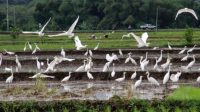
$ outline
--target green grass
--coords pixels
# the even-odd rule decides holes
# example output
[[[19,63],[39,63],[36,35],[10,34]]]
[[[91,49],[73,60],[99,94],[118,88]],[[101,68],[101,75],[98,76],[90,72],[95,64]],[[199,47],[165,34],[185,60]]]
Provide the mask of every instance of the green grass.
[[[40,38],[36,35],[20,35],[19,38],[15,39],[15,40],[9,35],[0,35],[0,51],[3,51],[3,49],[6,49],[10,51],[22,51],[25,43],[29,40],[33,45],[33,43],[37,43],[42,50],[60,50],[61,48],[62,47],[66,49],[75,49],[75,47],[73,39],[70,39],[66,37],[53,37],[49,38],[49,37]],[[96,43],[100,43],[99,49],[100,48],[136,48],[137,44],[134,38],[124,38],[122,41],[121,38],[123,34],[127,34],[127,32],[115,32],[114,34],[110,34],[108,39],[103,38],[94,40],[87,37],[95,33],[76,33],[79,37],[83,44],[87,44],[88,48],[92,49],[98,44]],[[149,32],[149,37],[148,42],[150,43],[150,47],[158,46],[163,47],[167,46],[167,42],[169,41],[172,47],[175,46],[182,46],[186,45],[186,42],[184,36],[184,31],[181,31],[177,32]],[[193,44],[199,44],[200,40],[199,35],[200,35],[200,31],[195,31],[194,33]],[[107,33],[96,33],[94,34],[98,37],[105,35]],[[140,32],[135,33],[139,36],[143,33],[141,32]]]
[[[200,100],[200,88],[193,87],[187,86],[185,87],[181,87],[173,92],[168,98],[168,99],[179,100]]]

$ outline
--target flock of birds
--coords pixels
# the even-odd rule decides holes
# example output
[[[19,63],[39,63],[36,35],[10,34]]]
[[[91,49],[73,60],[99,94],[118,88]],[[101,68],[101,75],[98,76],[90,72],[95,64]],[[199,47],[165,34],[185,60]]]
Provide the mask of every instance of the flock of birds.
[[[55,56],[53,60],[54,61],[49,62],[49,59],[47,59],[47,66],[46,70],[42,73],[41,68],[41,66],[44,66],[44,62],[40,62],[36,56],[36,58],[38,73],[28,78],[56,78],[53,76],[45,75],[44,73],[51,71],[56,71],[55,66],[59,64],[64,61],[72,61],[76,59],[70,59],[65,57],[65,52],[63,48],[61,48],[61,56]],[[171,64],[171,59],[169,56],[164,64],[158,65],[162,60],[163,58],[163,53],[162,55],[163,50],[161,50],[161,53],[159,58],[155,58],[156,62],[154,66],[153,67],[154,70],[158,71],[168,69],[166,74],[164,75],[162,84],[166,84],[170,80],[173,82],[178,82],[181,75],[181,71],[176,73],[177,74],[170,74],[172,63]],[[146,69],[149,63],[148,57],[148,53],[146,53],[146,57],[141,56],[138,64],[132,57],[132,53],[128,53],[128,57],[126,58],[125,63],[129,63],[130,62],[134,64],[135,66],[139,65],[139,66],[142,71],[146,71],[147,76],[147,80],[151,83],[158,86],[160,85],[158,81],[154,78],[150,76],[150,74]],[[64,36],[74,37],[74,39],[76,50],[80,50],[88,48],[87,47],[87,45],[83,45],[80,40],[78,36],[77,36],[73,33],[74,29],[78,22],[79,18],[78,16],[77,18],[67,31],[63,31],[62,33],[54,35],[48,35],[49,37]],[[85,54],[83,54],[89,57],[83,61],[83,65],[82,65],[75,70],[75,72],[83,71],[87,72],[87,75],[89,79],[94,79],[93,75],[90,72],[93,66],[92,56],[93,56],[92,50],[87,49]],[[134,38],[137,42],[137,47],[139,48],[144,47],[148,47],[150,43],[147,43],[148,36],[147,32],[143,33],[140,37],[131,32],[127,34],[122,36],[122,40],[125,37],[134,37]],[[106,54],[106,58],[107,62],[105,64],[102,69],[102,72],[108,72],[109,69],[112,64],[112,66],[111,77],[115,77],[115,64],[113,63],[115,60],[119,60],[118,56],[112,52],[111,56],[110,54]],[[51,17],[42,28],[40,31],[33,32],[29,32],[25,31],[21,33],[27,34],[31,33],[32,34],[36,34],[40,36],[40,37],[44,36],[44,30],[51,20]],[[198,18],[194,11],[194,10],[186,8],[182,9],[180,9],[177,13],[175,20],[177,19],[178,15],[185,12],[190,13],[198,20]],[[31,51],[32,49],[32,54],[35,54],[40,49],[36,43],[35,44],[35,49],[33,49],[32,45],[28,42],[26,43],[25,44],[24,51],[26,51],[28,47]],[[12,52],[5,50],[5,53],[9,55],[15,55],[16,59],[16,71],[19,71],[22,67],[17,55],[16,56],[14,52]],[[182,54],[187,51],[187,55],[180,60],[185,62],[188,58],[190,53],[194,50],[196,46],[188,50],[187,50],[186,46],[178,54]],[[182,70],[187,71],[192,68],[195,62],[195,55],[193,55],[193,61],[189,62],[187,66],[181,66]],[[11,72],[11,76],[10,76],[6,79],[6,83],[10,84],[13,80],[14,76],[13,75],[13,69],[12,67],[8,68],[6,66],[5,71],[9,71]],[[143,76],[140,76],[139,80],[135,81],[134,88],[138,87],[142,84],[142,80]],[[126,72],[124,72],[122,77],[120,78],[115,79],[115,81],[120,82],[124,81],[125,80]],[[66,82],[70,79],[71,75],[72,72],[69,72],[69,75],[62,79],[61,82]],[[137,74],[136,71],[132,74],[131,79],[135,79]],[[121,49],[119,49],[119,54],[123,57],[123,53]],[[94,49],[95,50],[97,50],[99,46],[99,42]],[[200,77],[198,77],[196,82],[200,83]],[[172,48],[168,42],[168,48],[172,50]],[[0,57],[0,65],[2,62],[2,54]],[[155,47],[152,49],[156,49],[159,47]]]

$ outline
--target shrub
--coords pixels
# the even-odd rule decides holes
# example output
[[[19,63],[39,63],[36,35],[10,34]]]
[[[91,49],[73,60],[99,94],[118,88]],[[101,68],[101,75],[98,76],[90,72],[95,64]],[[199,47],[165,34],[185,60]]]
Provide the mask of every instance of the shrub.
[[[192,42],[193,36],[193,32],[194,32],[192,28],[188,28],[185,32],[185,37],[187,44],[191,44]]]
[[[11,36],[13,39],[17,39],[18,38],[20,33],[20,29],[18,27],[14,26],[11,28]]]

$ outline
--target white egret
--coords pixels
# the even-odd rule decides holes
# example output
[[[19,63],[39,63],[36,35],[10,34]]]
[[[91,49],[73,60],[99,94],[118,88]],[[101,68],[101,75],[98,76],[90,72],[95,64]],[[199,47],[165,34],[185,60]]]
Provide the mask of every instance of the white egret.
[[[195,62],[195,55],[193,55],[193,60],[186,66],[182,66],[181,68],[186,71],[189,69],[191,69]]]
[[[87,60],[87,62],[84,69],[86,70],[84,71],[88,71],[92,69],[93,63],[91,58],[90,56]]]
[[[191,52],[195,49],[196,45],[195,45],[186,52],[190,52],[189,53]]]
[[[186,46],[177,54],[183,54],[186,50],[187,47]]]
[[[115,81],[120,82],[124,81],[125,80],[125,76],[126,72],[123,72],[123,77],[115,79]]]
[[[179,9],[176,15],[175,20],[176,20],[179,15],[183,13],[188,13],[192,14],[195,18],[197,21],[198,19],[198,18],[194,10],[192,9],[186,8],[182,8],[184,9]]]
[[[153,77],[149,77],[149,75],[150,75],[148,71],[146,72],[148,81],[154,85],[160,86],[158,85],[160,85],[158,81],[154,78]]]
[[[41,73],[38,73],[34,75],[30,77],[28,77],[33,79],[36,78],[55,78],[55,76],[46,75]]]
[[[16,56],[15,54],[16,60],[15,61],[19,70],[22,68],[21,62],[20,64],[17,54]]]
[[[160,47],[153,47],[153,50],[155,50],[159,48]]]
[[[3,56],[1,52],[0,55],[0,67],[2,64]]]
[[[10,68],[6,67],[5,68],[4,70],[7,72],[11,72],[12,70],[12,65]]]
[[[136,78],[137,74],[136,70],[131,76],[131,78],[132,80]]]
[[[168,57],[166,62],[165,63],[161,65],[161,68],[165,69],[169,66],[171,61],[169,57]]]
[[[6,83],[10,84],[11,83],[12,83],[14,78],[13,73],[12,67],[11,69],[11,76],[10,76],[6,79]]]
[[[94,50],[97,50],[99,48],[99,44],[101,43],[99,43],[95,46]]]
[[[181,77],[181,72],[177,72],[176,74],[171,74],[170,79],[172,82],[178,82],[180,75]]]
[[[9,55],[14,55],[15,53],[16,52],[12,52],[5,50],[7,49],[4,49],[5,53]]]
[[[27,43],[29,47],[30,50],[32,50],[32,46],[29,41]]]
[[[35,44],[35,48],[32,53],[33,54],[35,54],[37,50],[41,50],[40,49],[36,43],[33,44]]]
[[[113,62],[107,62],[104,66],[102,72],[107,72],[110,66],[110,64]]]
[[[130,38],[131,36],[131,34],[129,33],[125,35],[124,36],[123,34],[121,39],[122,41],[124,37]]]
[[[157,62],[160,63],[161,62],[163,57],[162,58],[162,54],[163,50],[161,50],[161,52],[160,57],[159,57]]]
[[[144,47],[148,47],[149,45],[150,44],[146,42],[148,38],[148,33],[146,32],[142,34],[141,38],[137,36],[133,33],[128,33],[134,37],[138,44],[137,47],[139,48]]]
[[[23,50],[26,51],[27,47],[27,42],[26,42]]]
[[[49,19],[46,23],[42,28],[40,31],[31,32],[25,31],[24,31],[21,33],[28,34],[38,34],[39,38],[40,37],[44,36],[44,30],[45,28],[51,20],[51,18],[49,18]]]
[[[171,65],[169,65],[169,68],[163,79],[163,84],[166,84],[168,81],[170,77]]]
[[[135,89],[140,86],[142,82],[142,77],[144,76],[140,76],[140,79],[135,82],[134,87]]]
[[[119,51],[120,56],[123,56],[122,50],[120,48]]]
[[[88,69],[87,73],[87,77],[90,79],[94,79],[94,78],[90,72],[89,71]]]
[[[86,48],[88,46],[86,45],[82,45],[82,44],[78,36],[75,36],[74,40],[75,44],[76,50],[80,50]]]
[[[180,60],[183,61],[187,61],[187,60],[189,56],[189,52],[187,52],[187,55]]]
[[[200,83],[200,76],[199,76],[196,81],[198,83]]]
[[[76,20],[74,22],[70,27],[68,30],[69,31],[65,31],[62,33],[54,35],[48,35],[49,37],[62,36],[69,36],[70,38],[74,36],[75,34],[73,32],[75,28],[76,24],[77,25],[79,19],[79,15]]]
[[[169,51],[170,50],[172,50],[172,46],[171,48],[169,41],[168,44]]]
[[[115,67],[114,69],[115,64],[113,62],[113,69],[111,73],[111,77],[114,77],[115,75]]]
[[[61,53],[60,51],[61,56],[65,57],[66,54],[63,48],[61,48]]]
[[[41,64],[38,60],[38,57],[36,57],[36,59],[37,69],[40,70],[41,68]]]
[[[134,63],[132,64],[137,65],[136,61],[131,57],[132,55],[131,51],[129,54],[128,52],[128,57],[126,58],[125,63],[129,63],[127,62],[131,61],[131,63]]]
[[[77,68],[75,71],[76,72],[84,71],[85,70],[86,60],[83,61],[84,64]]]
[[[116,54],[112,53],[111,57],[109,54],[106,54],[106,60],[110,62],[115,61],[113,60],[118,60],[118,58]]]
[[[158,68],[158,59],[159,58],[155,57],[156,62],[153,68],[155,70],[159,69]]]
[[[69,75],[65,77],[60,81],[62,82],[66,82],[70,79],[71,75],[72,72],[69,72]]]

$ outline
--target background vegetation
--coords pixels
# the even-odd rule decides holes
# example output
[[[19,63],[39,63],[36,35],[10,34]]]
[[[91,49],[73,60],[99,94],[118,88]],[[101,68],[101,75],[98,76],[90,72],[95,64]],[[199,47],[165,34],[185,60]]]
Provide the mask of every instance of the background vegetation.
[[[49,17],[54,17],[46,29],[51,30],[66,30],[68,27],[75,19],[79,15],[80,19],[77,29],[84,30],[96,30],[105,29],[103,30],[112,29],[127,29],[128,26],[131,25],[133,29],[139,28],[139,26],[146,23],[150,23],[155,25],[156,13],[158,8],[158,28],[185,28],[186,26],[193,27],[199,27],[200,22],[195,20],[190,14],[185,14],[181,15],[176,21],[174,20],[176,13],[178,9],[186,7],[194,9],[199,16],[200,12],[200,0],[9,0],[9,11],[10,27],[14,25],[14,24],[24,30],[38,30],[39,23],[44,24]],[[0,30],[6,30],[6,0],[0,0]],[[15,22],[13,21],[15,16]],[[15,8],[15,13],[13,12]]]

